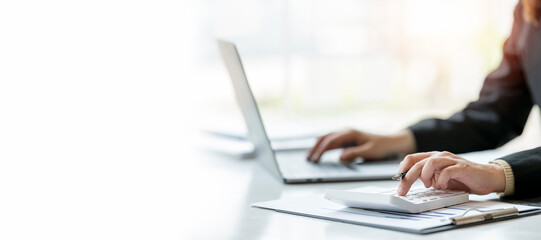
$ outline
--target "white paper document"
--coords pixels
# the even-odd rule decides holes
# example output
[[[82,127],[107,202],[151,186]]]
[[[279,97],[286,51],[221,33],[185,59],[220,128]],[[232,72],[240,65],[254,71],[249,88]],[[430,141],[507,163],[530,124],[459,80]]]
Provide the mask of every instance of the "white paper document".
[[[467,209],[474,208],[484,211],[515,207],[522,213],[541,209],[541,208],[529,206],[512,204],[495,201],[471,201],[467,203],[456,205],[422,213],[413,214],[383,211],[376,211],[345,207],[327,200],[321,195],[314,195],[305,197],[290,199],[283,199],[252,204],[252,207],[275,210],[281,212],[329,220],[376,227],[416,233],[426,233],[453,228],[450,217],[462,215]],[[447,229],[443,226],[449,226]]]

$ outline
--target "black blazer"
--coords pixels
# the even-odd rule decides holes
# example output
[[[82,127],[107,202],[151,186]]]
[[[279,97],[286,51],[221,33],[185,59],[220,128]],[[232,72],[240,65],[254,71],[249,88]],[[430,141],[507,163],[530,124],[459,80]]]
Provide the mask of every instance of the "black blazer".
[[[499,67],[487,76],[477,101],[471,102],[461,111],[444,120],[434,118],[424,120],[410,127],[415,137],[418,152],[433,151],[447,151],[458,153],[491,149],[501,146],[522,133],[524,126],[534,104],[541,105],[541,23],[538,28],[523,20],[523,5],[519,2],[514,11],[514,22],[510,36],[506,41],[503,48],[503,58]],[[501,157],[509,163],[515,176],[515,197],[541,196],[541,147]],[[541,16],[541,8],[537,8],[537,17]]]

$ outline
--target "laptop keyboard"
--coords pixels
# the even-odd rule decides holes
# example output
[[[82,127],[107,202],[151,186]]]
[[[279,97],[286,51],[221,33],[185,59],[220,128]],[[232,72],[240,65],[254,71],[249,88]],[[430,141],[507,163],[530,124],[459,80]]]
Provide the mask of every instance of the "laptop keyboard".
[[[334,162],[325,161],[318,163],[314,163],[307,161],[303,155],[297,152],[289,153],[282,152],[277,155],[278,164],[283,176],[287,178],[301,178],[324,177],[330,177],[337,176],[341,177],[357,175],[358,171],[355,169],[355,165],[346,165],[338,161]]]

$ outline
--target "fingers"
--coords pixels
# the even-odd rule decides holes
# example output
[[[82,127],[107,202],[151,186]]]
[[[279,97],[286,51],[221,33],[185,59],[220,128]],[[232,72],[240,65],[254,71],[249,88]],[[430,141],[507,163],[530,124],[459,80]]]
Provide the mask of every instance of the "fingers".
[[[398,195],[402,196],[406,195],[409,190],[414,182],[420,177],[421,173],[422,170],[427,160],[426,158],[417,162],[410,168],[409,169],[405,177],[403,178],[402,179],[400,183],[397,191]]]
[[[345,143],[351,141],[355,139],[355,134],[359,133],[353,130],[348,131],[328,134],[318,140],[318,142],[310,152],[308,159],[312,161],[317,162],[325,151],[332,149],[340,148]]]
[[[439,175],[439,176],[436,182],[438,188],[443,189],[448,189],[449,187],[449,182],[453,179],[459,178],[462,173],[461,169],[460,167],[455,165],[456,166],[450,166],[443,169]]]
[[[319,137],[316,143],[309,151],[307,158],[307,160],[311,160],[312,158],[312,156],[316,150],[316,148],[317,150],[325,138],[332,134],[331,132],[331,134],[327,134],[323,136]]]
[[[398,172],[401,173],[407,171],[415,164],[420,161],[429,157],[430,157],[438,152],[427,152],[423,153],[419,153],[407,155],[400,163]]]
[[[450,187],[449,182],[451,181],[456,182],[455,179],[465,172],[461,170],[460,166],[463,161],[463,159],[449,152],[434,152],[428,153],[413,154],[406,157],[400,164],[400,172],[408,171],[406,175],[402,180],[399,186],[397,193],[403,197],[409,190],[415,181],[420,178],[426,188],[433,187],[440,189],[446,189]]]
[[[441,153],[428,158],[421,172],[421,174],[420,178],[426,188],[432,187],[433,183],[433,178],[435,175],[435,173],[440,171],[443,169],[456,163],[456,160],[451,159],[446,157],[446,153]]]
[[[355,147],[353,147],[345,148],[342,153],[340,157],[340,160],[343,161],[352,161],[358,157],[364,155],[362,154],[372,147],[367,144],[359,146]]]

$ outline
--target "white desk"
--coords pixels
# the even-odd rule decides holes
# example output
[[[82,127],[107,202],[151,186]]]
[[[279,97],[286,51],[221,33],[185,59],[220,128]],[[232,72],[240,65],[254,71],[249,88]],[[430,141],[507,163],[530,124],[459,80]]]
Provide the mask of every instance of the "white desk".
[[[114,124],[103,124],[104,130],[97,128],[84,128],[70,136],[68,127],[59,136],[55,128],[33,138],[12,138],[4,143],[0,160],[0,239],[188,239],[314,239],[413,239],[417,238],[434,239],[540,239],[541,215],[432,234],[424,236],[282,214],[249,207],[250,203],[284,197],[294,197],[323,192],[327,188],[351,188],[364,185],[392,186],[397,183],[389,181],[285,185],[260,166],[256,161],[232,159],[199,151],[184,139],[191,139],[186,129],[172,128],[179,118],[167,118],[163,116],[159,120],[166,119],[168,124],[139,129],[140,124],[125,125],[124,120]],[[54,130],[56,135],[44,134]]]
[[[208,169],[210,180],[194,183],[201,189],[197,199],[191,199],[198,206],[189,210],[190,214],[189,226],[190,234],[190,239],[394,239],[539,239],[541,235],[539,228],[541,221],[541,215],[522,218],[426,235],[419,235],[309,218],[268,211],[249,207],[250,203],[284,197],[292,197],[323,192],[327,188],[347,189],[364,185],[377,185],[391,187],[395,186],[396,182],[388,181],[328,183],[285,185],[253,160],[243,160],[229,159],[214,155],[200,153],[199,165]]]

